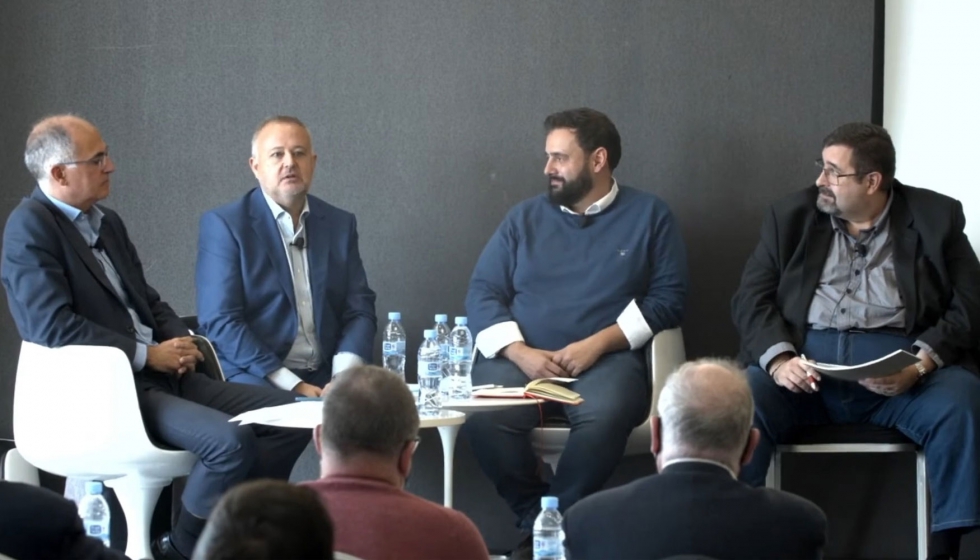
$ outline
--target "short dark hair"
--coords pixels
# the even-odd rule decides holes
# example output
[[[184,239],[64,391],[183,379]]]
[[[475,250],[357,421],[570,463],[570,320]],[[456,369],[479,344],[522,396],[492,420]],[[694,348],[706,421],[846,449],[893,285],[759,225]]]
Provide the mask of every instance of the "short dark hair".
[[[842,125],[825,137],[823,143],[824,148],[836,145],[843,145],[852,149],[852,163],[857,173],[880,172],[884,178],[883,190],[889,190],[895,175],[896,157],[894,145],[890,136],[886,129],[874,124],[862,122],[855,122]]]
[[[251,142],[251,147],[252,155],[255,155],[256,142],[261,131],[269,125],[274,123],[283,124],[290,124],[297,125],[305,129],[310,137],[312,137],[308,127],[299,119],[296,117],[285,115],[276,115],[264,119],[256,128],[253,134]]]
[[[620,134],[608,116],[601,112],[590,108],[579,108],[553,113],[545,119],[544,124],[547,134],[556,129],[569,129],[573,130],[578,143],[586,153],[590,154],[598,148],[605,148],[608,154],[608,160],[610,171],[614,170],[620,161],[622,152]]]
[[[316,492],[309,488],[291,485],[283,481],[271,480],[257,480],[242,484],[228,491],[216,505],[194,550],[193,560],[270,560],[284,558],[307,559],[329,559],[333,557],[333,526],[325,506]]]
[[[418,436],[419,418],[414,398],[402,378],[390,371],[376,366],[365,365],[348,369],[335,376],[330,388],[323,399],[323,414],[320,443],[343,459],[362,453],[370,453],[387,457],[396,457],[408,442],[412,441]]]

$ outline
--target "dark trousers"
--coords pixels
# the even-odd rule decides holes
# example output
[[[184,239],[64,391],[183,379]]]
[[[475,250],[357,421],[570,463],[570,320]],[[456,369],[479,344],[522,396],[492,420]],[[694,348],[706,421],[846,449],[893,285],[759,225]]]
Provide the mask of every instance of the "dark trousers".
[[[932,530],[936,531],[980,525],[980,378],[960,366],[947,366],[932,372],[904,394],[888,397],[871,392],[855,382],[842,381],[823,375],[816,394],[794,393],[779,386],[758,366],[750,366],[748,375],[756,406],[755,425],[763,434],[750,463],[742,470],[741,479],[754,486],[763,486],[774,446],[785,441],[797,426],[826,424],[865,423],[896,429],[923,447],[926,458],[928,481],[932,499]],[[894,334],[827,331],[809,331],[802,349],[807,358],[822,362],[852,365],[879,358],[898,349],[910,350],[913,340]]]
[[[194,453],[199,459],[188,477],[182,499],[184,507],[195,516],[205,518],[226,490],[245,480],[255,478],[274,478],[287,480],[295,461],[311,439],[310,430],[287,429],[258,425],[242,426],[227,420],[245,411],[295,402],[295,394],[277,389],[221,382],[197,372],[188,373],[178,378],[172,375],[144,371],[137,375],[140,409],[149,435],[156,441]]]
[[[547,402],[542,407],[545,418],[560,414],[568,418],[571,431],[550,486],[541,479],[538,470],[538,460],[531,447],[529,432],[540,425],[542,411],[535,405],[474,414],[463,427],[479,464],[518,518],[518,527],[530,531],[540,506],[540,498],[546,494],[558,496],[560,509],[564,511],[582,498],[600,489],[612,473],[622,456],[630,432],[646,419],[650,406],[650,378],[643,356],[637,352],[624,351],[605,355],[569,387],[583,396],[584,402],[576,406]],[[474,363],[472,375],[474,385],[493,384],[514,387],[526,385],[530,380],[516,365],[503,357]]]
[[[299,377],[304,382],[323,388],[331,379],[332,362],[326,359],[317,370],[300,370],[294,369],[290,370]],[[245,373],[241,373],[228,378],[227,381],[234,383],[244,384],[262,387],[276,387],[266,379]]]

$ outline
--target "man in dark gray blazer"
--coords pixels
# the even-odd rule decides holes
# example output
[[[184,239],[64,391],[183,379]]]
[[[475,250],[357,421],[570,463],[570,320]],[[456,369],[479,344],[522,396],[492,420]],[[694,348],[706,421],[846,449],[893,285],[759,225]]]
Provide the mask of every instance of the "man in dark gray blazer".
[[[759,440],[759,431],[752,427],[753,399],[743,371],[734,362],[710,359],[685,363],[667,381],[658,401],[659,417],[652,417],[652,447],[660,473],[586,498],[568,510],[565,520],[566,544],[571,560],[622,558],[659,558],[693,555],[719,559],[785,560],[820,558],[826,539],[826,516],[811,502],[781,491],[751,487],[736,480],[740,467],[748,462]]]
[[[975,355],[980,327],[980,263],[965,234],[963,208],[959,201],[929,190],[907,186],[895,180],[895,150],[887,130],[865,122],[842,125],[824,139],[816,185],[790,195],[774,203],[764,217],[760,242],[748,260],[732,308],[756,405],[756,424],[762,434],[758,450],[741,478],[752,485],[763,485],[774,446],[787,440],[798,425],[865,423],[896,429],[924,448],[932,500],[930,558],[957,558],[961,535],[980,525],[980,382]],[[897,350],[908,350],[921,361],[887,377],[852,382],[823,377],[802,363],[802,355],[819,362],[852,365],[880,358]]]

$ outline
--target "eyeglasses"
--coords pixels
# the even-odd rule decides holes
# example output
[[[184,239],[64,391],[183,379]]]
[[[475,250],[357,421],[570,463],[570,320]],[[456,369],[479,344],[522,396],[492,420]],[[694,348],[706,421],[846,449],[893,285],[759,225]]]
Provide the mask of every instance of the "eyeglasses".
[[[835,186],[839,185],[840,178],[864,176],[872,172],[858,172],[846,174],[842,174],[830,167],[825,166],[825,162],[819,158],[814,161],[814,163],[820,173],[826,176],[830,184]]]
[[[71,165],[90,164],[98,166],[100,171],[104,171],[106,164],[109,159],[109,156],[108,146],[105,151],[101,152],[92,158],[85,160],[72,161],[59,163],[62,165]]]

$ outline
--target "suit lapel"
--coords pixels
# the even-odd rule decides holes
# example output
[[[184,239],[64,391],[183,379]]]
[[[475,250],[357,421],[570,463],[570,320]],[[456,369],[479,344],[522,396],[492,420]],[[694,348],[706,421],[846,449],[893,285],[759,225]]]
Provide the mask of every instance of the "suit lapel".
[[[296,308],[295,293],[288,261],[282,239],[282,235],[260,188],[254,188],[249,199],[249,212],[253,228],[260,243],[263,247],[276,273],[277,278],[290,301],[293,309]]]
[[[914,326],[917,315],[915,260],[918,241],[918,232],[912,228],[913,218],[907,203],[902,193],[900,184],[895,180],[895,186],[900,187],[893,190],[893,198],[889,219],[889,233],[892,238],[894,267],[900,294],[905,305],[906,323],[906,331],[910,333]]]
[[[309,196],[310,210],[306,224],[306,230],[307,254],[309,266],[309,277],[314,315],[314,320],[319,338],[320,328],[324,325],[323,313],[327,306],[326,297],[329,279],[328,272],[328,264],[330,256],[329,240],[330,236],[330,225],[323,210],[314,198]]]
[[[105,217],[99,234],[106,252],[126,293],[129,297],[129,301],[133,305],[144,324],[150,326],[156,324],[144,296],[144,292],[134,280],[131,262],[122,246],[121,242],[116,237],[111,227],[107,227]]]
[[[50,211],[63,235],[67,238],[72,248],[93,275],[111,294],[116,294],[100,263],[96,259],[91,248],[86,242],[74,224],[65,216],[63,212],[51,203],[39,188],[35,188],[32,198],[42,203]]]

